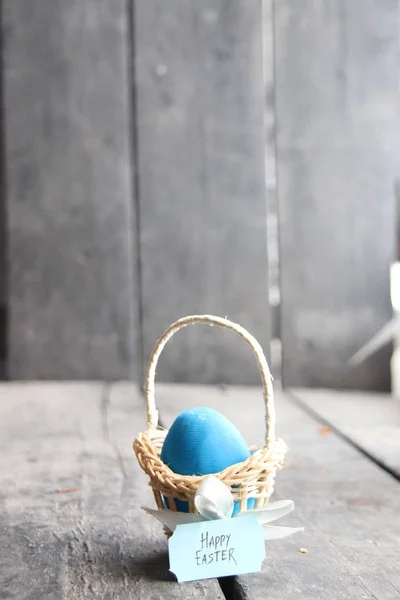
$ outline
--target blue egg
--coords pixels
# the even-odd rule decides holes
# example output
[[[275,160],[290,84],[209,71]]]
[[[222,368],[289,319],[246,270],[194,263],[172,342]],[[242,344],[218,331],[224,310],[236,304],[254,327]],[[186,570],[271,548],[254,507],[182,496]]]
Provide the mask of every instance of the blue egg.
[[[217,473],[232,465],[247,459],[250,455],[247,445],[241,434],[233,424],[219,412],[210,408],[199,407],[189,409],[178,416],[171,427],[165,439],[162,450],[161,459],[173,472],[183,475],[204,475]],[[188,502],[175,499],[177,509],[182,512],[188,512]],[[253,508],[256,500],[252,498],[247,501],[247,509]],[[233,515],[239,511],[240,502],[236,500]],[[169,508],[169,501],[165,498],[166,507]]]

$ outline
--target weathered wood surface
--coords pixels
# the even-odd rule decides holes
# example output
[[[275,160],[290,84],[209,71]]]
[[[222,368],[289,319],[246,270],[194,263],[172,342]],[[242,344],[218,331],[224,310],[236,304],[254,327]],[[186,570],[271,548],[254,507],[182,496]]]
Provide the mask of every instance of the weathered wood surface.
[[[264,116],[265,128],[265,162],[267,217],[267,243],[268,265],[268,283],[269,299],[271,306],[271,329],[270,334],[271,338],[279,337],[279,318],[275,311],[279,304],[280,289],[279,274],[278,206],[276,172],[276,137],[275,122],[274,67],[274,31],[273,22],[274,0],[262,0],[263,63],[263,75],[265,99],[265,112]],[[274,356],[271,352],[271,361]]]
[[[144,474],[137,465],[131,446],[133,438],[145,425],[143,400],[132,384],[9,384],[0,387],[1,516],[0,537],[0,589],[4,598],[32,599],[131,598],[194,598],[223,598],[216,581],[206,581],[180,586],[168,572],[167,546],[160,525],[140,510],[142,504],[153,505],[153,499]],[[270,543],[262,573],[224,581],[223,586],[227,598],[251,598],[255,600],[356,598],[394,600],[399,597],[398,547],[400,539],[400,524],[397,517],[399,483],[344,440],[321,429],[320,424],[291,402],[288,395],[280,393],[277,397],[278,432],[290,446],[287,468],[277,475],[275,498],[293,498],[297,509],[284,522],[305,527],[305,531],[291,538]],[[190,406],[205,405],[219,409],[236,423],[250,444],[261,444],[264,436],[261,391],[255,388],[226,389],[159,385],[157,389],[157,400],[164,425],[168,425],[180,411]],[[307,554],[299,553],[299,547],[306,547]]]
[[[7,232],[6,217],[5,194],[4,159],[4,148],[0,143],[0,380],[4,379],[6,375],[7,359],[7,281],[6,273],[7,267]],[[2,139],[4,126],[2,115],[0,115],[0,139]]]
[[[125,1],[89,0],[3,0],[2,5],[3,37],[3,75],[6,171],[6,201],[9,277],[7,295],[9,326],[8,375],[15,379],[111,379],[132,377],[134,335],[133,314],[136,306],[133,281],[135,254],[133,235],[130,140],[129,24]]]
[[[321,435],[320,424],[292,403],[286,394],[279,393],[276,400],[277,420],[277,434],[285,439],[290,448],[287,468],[277,474],[274,499],[290,498],[295,501],[296,511],[281,524],[305,527],[305,531],[287,539],[270,542],[262,573],[239,578],[237,582],[231,582],[230,592],[238,598],[250,598],[254,600],[308,600],[355,599],[396,600],[400,594],[400,573],[398,567],[398,551],[400,540],[400,523],[398,517],[400,484],[350,445],[335,435]],[[249,444],[261,444],[264,436],[263,404],[261,391],[253,388],[242,388],[221,390],[186,386],[169,386],[158,385],[157,392],[158,405],[167,427],[180,411],[188,407],[207,405],[220,410],[237,425]],[[307,554],[299,553],[299,547],[307,548]]]
[[[3,204],[4,197],[0,196],[0,380],[5,379],[7,366],[7,296],[6,287],[7,283],[6,278],[6,235],[5,212],[5,208]],[[1,180],[0,176],[0,184],[2,188]]]
[[[146,477],[137,464],[132,448],[133,437],[145,427],[143,401],[133,386],[104,386],[99,384],[31,385],[12,384],[0,386],[0,496],[0,597],[21,600],[80,600],[84,598],[107,600],[179,598],[209,598],[213,600],[223,597],[216,581],[197,582],[180,587],[168,570],[167,544],[160,525],[140,509],[143,504],[152,505],[153,499]]]
[[[371,394],[351,392],[337,392],[326,390],[294,389],[290,391],[302,406],[306,407],[325,425],[333,427],[361,449],[370,455],[400,477],[400,404],[389,395],[383,394]]]
[[[398,62],[398,1],[365,0],[361,11],[359,0],[327,1],[285,0],[275,3],[274,29],[277,168],[280,228],[280,259],[282,304],[283,378],[286,386],[323,387],[349,387],[363,389],[389,389],[389,355],[386,351],[353,372],[346,372],[345,365],[351,355],[391,318],[389,295],[389,266],[395,255],[395,205],[394,182],[399,173]]]
[[[196,3],[185,3],[178,0],[137,0],[135,4],[135,34],[137,121],[144,363],[161,331],[176,319],[184,315],[209,312],[236,320],[255,334],[264,347],[268,349],[269,327],[267,273],[265,180],[264,86],[262,75],[262,35],[261,2],[243,2],[239,0],[208,0]],[[160,361],[159,376],[164,381],[251,383],[257,382],[257,366],[246,346],[235,342],[231,333],[199,326],[178,335]],[[149,33],[157,31],[157,43]]]

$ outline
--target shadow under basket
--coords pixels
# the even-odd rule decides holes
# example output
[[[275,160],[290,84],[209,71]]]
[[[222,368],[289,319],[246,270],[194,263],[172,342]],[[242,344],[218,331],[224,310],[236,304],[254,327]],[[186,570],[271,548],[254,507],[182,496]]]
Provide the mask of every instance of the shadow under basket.
[[[163,498],[167,500],[170,510],[177,511],[175,499],[187,502],[189,512],[196,513],[194,498],[199,487],[207,475],[199,476],[186,476],[175,473],[160,459],[163,444],[168,431],[158,428],[158,413],[155,403],[154,389],[156,369],[159,357],[168,340],[181,328],[195,324],[208,324],[231,329],[244,339],[251,347],[257,360],[264,390],[266,432],[265,445],[251,453],[250,457],[244,461],[233,465],[213,475],[230,488],[234,501],[239,503],[239,512],[247,511],[247,501],[254,498],[256,508],[266,505],[273,491],[276,471],[282,468],[285,453],[287,448],[283,440],[275,438],[275,416],[272,379],[262,348],[255,338],[239,325],[225,319],[208,315],[185,317],[172,324],[163,334],[157,342],[150,357],[147,373],[145,388],[147,407],[147,431],[139,434],[135,440],[133,446],[139,464],[149,477],[157,506],[160,510],[166,508]],[[167,536],[171,535],[170,531],[164,528]]]

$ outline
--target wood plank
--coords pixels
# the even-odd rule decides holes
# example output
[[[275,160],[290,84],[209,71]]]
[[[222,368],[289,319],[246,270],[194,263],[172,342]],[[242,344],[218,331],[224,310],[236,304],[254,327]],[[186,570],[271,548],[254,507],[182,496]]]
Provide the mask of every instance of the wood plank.
[[[392,396],[385,394],[373,394],[350,392],[335,392],[327,390],[316,390],[294,389],[290,391],[301,404],[311,410],[322,423],[332,427],[345,436],[353,443],[381,463],[400,477],[400,406]]]
[[[398,2],[367,0],[361,12],[358,0],[340,2],[285,0],[275,6],[275,80],[278,188],[280,208],[281,288],[282,303],[281,334],[283,346],[283,378],[285,386],[334,387],[389,390],[389,349],[355,371],[346,372],[346,361],[391,318],[389,290],[389,267],[395,256],[395,204],[394,181],[399,171],[399,121],[397,109],[398,81]]]
[[[38,598],[49,600],[92,598],[106,600],[182,598],[182,588],[168,571],[167,544],[160,525],[140,509],[142,504],[152,504],[152,495],[145,476],[138,465],[132,449],[132,439],[144,426],[143,402],[133,386],[89,384],[29,384],[0,385],[0,447],[2,468],[0,473],[1,505],[0,548],[0,585],[2,597],[23,600]],[[216,580],[184,585],[184,598],[223,598]]]
[[[5,214],[5,208],[3,204],[4,199],[0,194],[0,380],[5,379],[7,371],[7,291],[6,293],[7,286],[6,263],[7,263],[6,254],[6,237]]]
[[[277,474],[274,499],[290,498],[296,502],[296,511],[281,524],[305,527],[305,531],[290,538],[269,543],[262,573],[239,578],[235,585],[231,585],[230,592],[240,598],[249,598],[253,600],[324,599],[339,598],[352,599],[369,598],[379,600],[394,600],[400,594],[400,576],[398,568],[398,546],[400,538],[400,524],[398,518],[398,505],[399,483],[354,448],[335,435],[320,435],[320,424],[288,400],[287,394],[278,393],[276,401],[277,419],[277,433],[289,444],[288,467]],[[217,388],[159,385],[157,389],[158,406],[167,427],[180,411],[191,406],[209,406],[220,410],[237,425],[249,444],[261,444],[264,436],[264,424],[261,391],[254,388],[228,388],[223,391]],[[298,551],[301,546],[308,550],[306,555]]]
[[[133,363],[135,295],[133,281],[135,254],[133,229],[130,150],[128,17],[124,0],[39,0],[33,3],[22,0],[5,0],[2,4],[3,23],[4,101],[6,149],[6,188],[9,282],[8,292],[9,318],[9,377],[17,379],[111,379],[132,377]]]
[[[266,182],[267,224],[268,283],[269,300],[271,307],[271,326],[270,339],[279,338],[279,317],[275,310],[279,306],[280,294],[279,265],[279,240],[278,207],[276,172],[276,142],[274,68],[274,32],[273,22],[274,0],[262,0],[262,14],[263,22],[262,26],[263,44],[263,76],[265,91],[265,112],[264,116],[265,126],[265,160]],[[272,348],[270,361],[275,361]]]
[[[189,3],[178,0],[137,0],[135,4],[135,22],[138,132],[140,222],[142,279],[144,363],[161,331],[177,318],[190,314],[211,313],[237,321],[254,333],[267,350],[269,341],[269,320],[267,274],[265,176],[264,92],[262,60],[262,23],[261,2],[243,2],[239,0],[208,0],[198,3]],[[252,383],[257,382],[257,368],[248,349],[232,340],[231,333],[197,326],[178,336],[162,357],[159,370],[161,380],[170,381]],[[157,30],[157,44],[149,33]]]
[[[3,144],[0,144],[0,237],[0,380],[6,379],[7,363],[7,271],[7,236],[6,217],[5,194],[4,153],[4,149]],[[2,111],[0,115],[0,139],[4,140],[4,115]],[[2,86],[0,83],[0,92],[3,97]],[[0,60],[0,66],[2,66],[1,58]]]

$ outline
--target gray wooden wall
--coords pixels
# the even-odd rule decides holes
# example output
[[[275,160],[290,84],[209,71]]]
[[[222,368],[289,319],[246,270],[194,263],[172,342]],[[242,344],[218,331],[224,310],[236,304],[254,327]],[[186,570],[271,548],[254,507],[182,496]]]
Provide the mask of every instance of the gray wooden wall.
[[[130,142],[130,58],[129,31],[125,1],[91,0],[3,0],[3,78],[8,249],[8,300],[9,304],[8,373],[11,378],[100,378],[129,377],[133,374],[135,329],[134,309],[138,291],[133,280],[134,228]]]
[[[345,365],[348,358],[390,319],[389,265],[395,256],[395,183],[400,174],[400,134],[398,108],[399,44],[399,1],[357,0],[283,0],[275,3],[275,82],[277,173],[280,219],[281,311],[281,334],[283,346],[283,379],[286,384],[378,388],[386,388],[389,378],[388,352],[373,358],[356,371],[346,371]]]
[[[126,2],[102,0],[3,0],[4,92],[7,166],[8,300],[10,306],[8,371],[11,378],[141,378],[141,363],[146,359],[158,335],[173,320],[189,313],[210,312],[236,319],[253,331],[268,350],[269,337],[264,159],[261,4],[210,0],[200,3],[137,0],[129,11]],[[171,345],[160,363],[160,379],[242,383],[257,382],[257,369],[250,351],[230,335],[200,327],[181,334]]]
[[[381,388],[388,385],[388,356],[346,376],[344,364],[353,352],[389,318],[388,269],[394,253],[394,181],[398,173],[396,90],[398,71],[398,1],[366,0],[365,11],[356,0],[249,0],[206,0],[197,3],[174,0],[2,0],[2,64],[4,184],[1,198],[0,299],[0,365],[12,379],[140,379],[153,343],[170,321],[189,313],[210,312],[239,321],[254,333],[268,352],[272,329],[270,314],[271,289],[277,289],[279,266],[284,380],[288,385],[318,385]],[[159,380],[213,383],[258,383],[257,369],[250,351],[229,332],[197,327],[179,333],[160,360]],[[276,209],[279,213],[280,253],[277,259]]]

